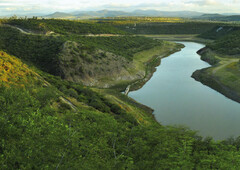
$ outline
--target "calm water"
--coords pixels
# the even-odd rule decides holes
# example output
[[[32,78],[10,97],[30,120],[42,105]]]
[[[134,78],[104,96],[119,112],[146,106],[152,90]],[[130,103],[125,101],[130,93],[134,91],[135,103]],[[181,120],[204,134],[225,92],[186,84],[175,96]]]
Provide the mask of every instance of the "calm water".
[[[182,51],[176,53],[162,60],[161,64],[157,69],[153,76],[144,86],[144,87],[136,91],[129,93],[129,96],[142,103],[154,109],[154,114],[158,122],[164,125],[183,125],[191,128],[191,129],[199,131],[199,134],[203,136],[212,136],[215,140],[224,139],[231,136],[240,136],[240,104],[231,100],[214,90],[194,80],[191,76],[194,71],[198,69],[209,67],[209,64],[200,60],[200,56],[196,52],[205,45],[191,42],[180,42],[186,46]]]

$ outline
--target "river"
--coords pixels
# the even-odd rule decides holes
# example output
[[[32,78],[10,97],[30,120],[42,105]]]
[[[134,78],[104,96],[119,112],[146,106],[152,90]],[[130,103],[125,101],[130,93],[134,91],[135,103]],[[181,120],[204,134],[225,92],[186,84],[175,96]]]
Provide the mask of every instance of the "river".
[[[216,91],[194,80],[191,76],[193,72],[199,69],[210,67],[209,64],[201,60],[199,55],[196,52],[205,46],[201,44],[192,42],[179,42],[186,46],[179,52],[173,54],[166,58],[162,59],[161,64],[157,69],[152,78],[139,90],[130,92],[129,96],[133,98],[137,101],[154,109],[154,114],[157,121],[164,125],[182,125],[190,128],[190,129],[198,131],[199,134],[205,137],[210,136],[217,140],[225,139],[234,136],[240,136],[240,104],[227,98]]]

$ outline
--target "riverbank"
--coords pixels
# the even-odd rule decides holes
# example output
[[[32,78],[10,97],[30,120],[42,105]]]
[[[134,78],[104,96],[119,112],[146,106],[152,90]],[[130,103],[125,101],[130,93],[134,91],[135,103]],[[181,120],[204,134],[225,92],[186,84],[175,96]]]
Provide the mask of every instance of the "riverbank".
[[[144,86],[144,87],[136,91],[130,92],[128,96],[143,104],[148,106],[154,109],[154,115],[156,120],[162,125],[183,125],[200,132],[198,133],[204,137],[211,136],[216,140],[219,140],[227,138],[231,136],[239,136],[239,122],[240,118],[239,113],[240,105],[234,101],[227,98],[215,90],[203,85],[191,77],[192,73],[198,69],[203,69],[211,66],[207,63],[202,61],[196,52],[205,46],[203,44],[190,42],[181,42],[186,46],[181,51],[173,54],[169,57],[165,58],[157,69],[153,76]]]
[[[163,40],[168,41],[181,41],[194,42],[206,44],[206,43],[213,42],[213,40],[200,38],[199,39],[198,34],[160,34],[156,35],[152,34],[153,35],[147,34],[145,35],[141,35],[143,36],[151,38]]]
[[[163,45],[155,47],[154,48],[136,53],[133,58],[133,63],[134,67],[135,68],[127,70],[132,74],[137,74],[140,72],[144,73],[142,77],[129,82],[130,81],[118,83],[114,86],[113,86],[109,89],[114,89],[122,92],[123,91],[130,85],[129,92],[132,91],[140,89],[148,80],[150,80],[153,74],[156,70],[156,67],[160,65],[161,61],[161,59],[167,57],[172,54],[181,50],[184,46],[184,45],[178,43],[165,41],[164,40]]]
[[[218,54],[211,50],[207,48],[205,48],[198,51],[199,55],[201,55],[201,59],[209,63],[212,67],[207,68],[200,70],[195,71],[192,75],[193,78],[201,83],[210,87],[227,97],[235,101],[240,103],[240,67],[239,58],[226,56]]]
[[[170,42],[165,42],[165,40],[163,46],[155,47],[152,49],[146,50],[135,54],[133,60],[133,62],[135,66],[135,70],[141,71],[139,70],[141,70],[145,72],[144,77],[131,82],[126,82],[118,84],[112,87],[107,89],[105,88],[100,89],[98,88],[93,88],[93,89],[113,102],[128,111],[135,115],[135,116],[138,120],[140,122],[144,120],[145,123],[151,120],[148,118],[153,119],[157,122],[155,117],[152,113],[155,111],[150,107],[148,106],[138,102],[135,100],[119,92],[128,89],[128,92],[137,90],[143,87],[145,83],[149,81],[153,75],[156,70],[156,67],[160,65],[161,63],[161,59],[167,57],[176,52],[181,50],[184,46],[184,45],[178,43]],[[132,73],[133,74],[134,73],[134,69]]]
[[[231,99],[240,103],[240,78],[239,65],[238,61],[237,56],[231,57],[224,55],[217,54],[214,52],[206,48],[203,48],[198,51],[198,53],[201,57],[202,60],[208,62],[213,67],[195,71],[192,75],[192,76],[196,81],[200,81],[201,83],[210,87],[227,97]],[[202,43],[204,44],[213,42],[213,40],[207,39],[199,38],[197,34],[192,34],[194,35],[144,35],[144,36],[153,38],[158,39],[170,41],[181,41]]]

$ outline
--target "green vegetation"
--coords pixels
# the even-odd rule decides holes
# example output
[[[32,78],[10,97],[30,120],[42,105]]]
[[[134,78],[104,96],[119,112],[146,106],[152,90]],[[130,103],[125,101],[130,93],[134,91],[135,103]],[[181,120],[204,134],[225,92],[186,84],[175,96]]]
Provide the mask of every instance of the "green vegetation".
[[[108,51],[120,56],[122,56],[128,59],[129,60],[133,60],[133,56],[135,53],[153,48],[153,47],[161,45],[162,41],[156,40],[152,40],[152,39],[139,36],[125,36],[107,37],[80,37],[76,36],[71,39],[81,44],[85,44],[87,46],[93,47],[94,49],[99,48],[105,51]]]
[[[169,18],[141,17],[133,17],[131,18],[121,18],[113,19],[109,18],[109,19],[100,20],[101,22],[106,23],[110,23],[116,27],[124,31],[135,34],[201,34],[214,28],[219,23],[214,23],[206,21],[206,22],[195,21],[185,20],[177,18]]]
[[[222,24],[203,34],[199,35],[199,37],[211,39],[216,40],[207,44],[205,48],[199,51],[200,56],[201,54],[201,59],[210,63],[213,67],[200,70],[196,71],[192,76],[197,80],[207,85],[221,93],[226,96],[240,103],[240,74],[239,70],[240,70],[239,64],[240,54],[240,30],[239,24],[235,24],[231,23],[232,24]]]
[[[44,78],[49,81],[47,87],[42,83],[31,86],[28,84],[21,88],[16,88],[15,86],[7,87],[3,83],[0,88],[0,133],[1,138],[0,145],[0,163],[1,169],[31,169],[35,168],[46,169],[113,169],[146,169],[167,168],[208,169],[212,168],[219,169],[224,169],[230,167],[238,169],[240,167],[239,156],[239,139],[231,139],[221,142],[215,142],[210,138],[203,139],[195,134],[195,132],[179,127],[165,127],[160,125],[151,118],[147,113],[131,104],[127,100],[123,101],[112,93],[107,93],[107,96],[98,97],[105,93],[94,92],[87,88],[85,93],[82,91],[84,87],[61,80],[53,76],[43,73],[42,82]],[[94,94],[97,99],[105,103],[111,103],[112,107],[110,112],[104,112],[99,107],[92,108],[89,102],[81,99],[85,97],[89,98],[89,92],[92,99]],[[66,98],[65,93],[70,96],[69,101],[75,104],[76,110],[73,110],[68,103],[64,103],[60,96]],[[136,117],[138,113],[133,114],[134,111],[139,111],[144,116]],[[56,90],[61,88],[63,92]],[[122,104],[118,107],[117,102]]]
[[[240,103],[240,70],[239,64],[240,54],[240,34],[239,27],[218,27],[215,31],[213,30],[203,35],[204,36],[208,35],[212,35],[212,37],[216,39],[215,41],[210,43],[203,49],[199,51],[202,59],[214,66],[212,67],[197,71],[192,76],[197,80],[202,82],[202,83],[207,85],[218,91],[228,97]]]
[[[190,22],[187,22],[183,23],[149,23],[145,24],[144,22],[142,25],[142,23],[134,25],[121,25],[117,27],[121,29],[127,31],[131,33],[138,34],[200,34],[212,29],[215,25],[216,24],[208,23]]]
[[[142,36],[155,39],[169,41],[184,41],[197,42],[201,43],[206,44],[213,41],[213,40],[201,38],[198,34],[155,34],[157,35],[151,34],[142,34]]]
[[[199,37],[207,39],[210,39],[215,40],[222,37],[235,31],[239,30],[239,25],[225,24],[220,24],[222,25],[218,25],[212,29],[199,35]]]
[[[36,19],[12,19],[7,21],[7,23],[11,25],[18,26],[18,27],[34,31],[39,32],[45,33],[49,31],[52,31],[59,34],[110,34],[126,34],[126,33],[109,25],[110,24],[101,24],[88,21],[75,21],[63,20],[49,19],[43,20],[45,19],[40,20]]]
[[[221,93],[226,96],[238,102],[240,102],[240,73],[239,56],[223,55],[206,48],[206,49],[201,52],[200,51],[201,59],[202,59],[213,65],[213,67],[208,68],[200,70],[194,72],[192,76],[197,80],[207,85]]]
[[[50,65],[56,65],[57,60],[58,60],[57,56],[61,49],[61,47],[65,41],[74,41],[81,44],[83,50],[86,49],[89,51],[93,51],[99,49],[111,52],[115,54],[126,58],[132,60],[134,54],[140,51],[152,48],[160,44],[161,42],[147,38],[135,36],[126,36],[104,37],[92,37],[67,34],[68,32],[64,33],[68,35],[56,36],[30,35],[23,34],[19,31],[13,28],[7,27],[0,27],[0,32],[2,36],[0,38],[0,48],[16,56],[21,56],[24,60],[33,62],[34,63],[50,73],[56,73],[58,70],[52,71],[57,68],[51,68]],[[72,21],[62,21],[67,23]],[[48,70],[50,68],[53,70]]]
[[[39,24],[39,22],[49,24],[48,22],[59,25],[53,22],[60,22],[67,24],[68,22],[84,24],[76,21],[54,20],[41,20],[31,19],[27,20],[24,19],[20,20],[13,20],[5,21],[9,24],[18,23],[18,28],[21,24],[21,28],[29,31],[26,33],[19,31],[15,26],[11,26],[6,25],[0,26],[0,32],[2,36],[0,38],[0,49],[5,51],[22,59],[29,64],[33,65],[44,71],[71,81],[81,82],[87,85],[92,84],[92,86],[104,87],[112,86],[121,83],[125,85],[141,78],[134,76],[141,71],[145,71],[145,67],[140,70],[136,70],[135,67],[134,55],[139,52],[146,51],[155,48],[165,48],[163,41],[139,36],[112,34],[108,35],[82,35],[71,33],[66,31],[61,34],[47,34],[31,33],[35,31],[35,26],[30,24],[36,23]],[[126,77],[124,81],[115,82],[115,81],[120,74]],[[162,54],[161,49],[158,54],[156,51],[151,57],[150,55],[146,56],[146,62],[151,59],[152,56],[161,54]],[[92,25],[97,25],[97,23],[91,22]],[[81,29],[81,24],[78,28]],[[29,25],[25,24],[29,22]],[[94,81],[97,79],[98,82]]]
[[[170,18],[164,17],[136,17],[132,16],[134,17],[108,17],[97,19],[95,20],[101,23],[107,23],[113,25],[123,25],[130,24],[147,23],[168,23],[180,23],[184,22],[184,20],[180,18],[168,17]]]
[[[218,39],[213,43],[208,45],[209,48],[217,52],[217,53],[229,55],[239,55],[240,53],[240,45],[239,47],[240,41],[240,30],[236,30],[238,31],[234,31]]]
[[[180,49],[182,45],[136,36],[121,36],[117,35],[110,37],[76,35],[81,33],[88,34],[87,29],[96,34],[122,34],[118,29],[105,27],[105,23],[98,24],[93,21],[87,21],[87,23],[58,20],[30,20],[17,20],[3,21],[36,32],[31,34],[22,33],[13,27],[5,26],[0,26],[0,49],[7,52],[0,51],[0,169],[160,169],[240,169],[240,138],[231,138],[224,141],[215,141],[209,137],[204,139],[191,130],[181,127],[162,126],[155,121],[151,113],[151,109],[138,103],[124,95],[114,89],[103,89],[87,87],[81,84],[64,80],[54,75],[61,75],[61,71],[69,67],[61,67],[67,64],[63,54],[73,54],[65,56],[71,59],[70,64],[78,64],[80,58],[89,65],[97,61],[103,61],[110,56],[115,60],[122,58],[125,63],[129,62],[133,66],[126,69],[134,75],[140,70],[144,75],[143,79],[147,79],[151,76],[153,67],[160,62],[160,59]],[[240,66],[235,57],[234,62],[228,63],[216,71],[216,75],[222,73],[232,73],[231,82],[237,81],[233,75],[239,75],[236,69]],[[51,35],[39,34],[47,31],[53,31],[58,34]],[[64,49],[67,43],[70,47]],[[79,68],[81,75],[84,71]],[[101,62],[95,64],[101,66]],[[103,30],[99,27],[104,25]],[[160,58],[155,56],[161,54]]]
[[[64,41],[61,39],[57,37],[52,37],[37,35],[29,35],[23,34],[19,31],[13,28],[2,26],[0,26],[0,35],[1,33],[0,42],[0,49],[3,50],[24,60],[35,64],[37,66],[43,70],[53,74],[57,72],[58,71],[57,66],[57,56]]]

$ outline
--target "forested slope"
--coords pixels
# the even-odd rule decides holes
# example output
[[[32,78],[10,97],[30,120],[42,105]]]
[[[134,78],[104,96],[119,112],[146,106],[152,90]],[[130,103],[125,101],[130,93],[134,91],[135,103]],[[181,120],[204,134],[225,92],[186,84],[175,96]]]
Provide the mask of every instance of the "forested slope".
[[[131,81],[139,79],[139,76],[135,77],[135,73],[139,71],[134,69],[133,58],[136,53],[156,47],[163,48],[163,42],[158,40],[153,40],[149,38],[135,36],[112,34],[116,36],[101,36],[102,31],[105,29],[109,31],[104,33],[111,33],[111,29],[120,31],[118,32],[124,32],[113,27],[100,27],[95,23],[90,23],[93,27],[88,29],[98,34],[100,34],[100,36],[88,35],[80,35],[76,33],[72,33],[66,26],[76,25],[76,30],[82,30],[82,27],[87,27],[88,23],[82,23],[74,21],[50,20],[23,19],[21,20],[13,20],[5,21],[4,25],[0,26],[0,31],[1,35],[0,40],[0,49],[4,50],[9,53],[18,57],[44,71],[71,81],[83,83],[89,85],[107,87],[112,86],[120,74],[124,77],[123,81]],[[54,30],[55,28],[61,30],[56,34],[49,34],[36,33],[37,26],[33,24],[49,24],[49,22],[56,27],[49,27]],[[21,26],[24,30],[28,29],[27,33],[22,32],[17,28]],[[107,77],[112,77],[113,79],[109,85]],[[140,77],[144,76],[144,71],[140,70]],[[63,23],[63,26],[58,23]],[[6,25],[11,24],[15,26]],[[72,67],[74,70],[70,71]]]
[[[19,27],[24,29],[29,30],[40,33],[54,32],[60,34],[122,34],[126,34],[126,32],[120,30],[108,24],[102,24],[91,21],[71,21],[67,20],[49,19],[43,20],[45,19],[38,19],[35,18],[31,19],[12,19],[7,21],[7,25],[8,24]]]
[[[22,64],[19,60],[1,51],[1,62],[8,66],[10,62],[12,66],[10,70],[4,70],[0,77],[2,81],[4,76],[8,81],[1,82],[0,92],[0,132],[1,139],[0,144],[0,165],[1,169],[31,169],[35,168],[40,169],[106,169],[158,169],[175,168],[192,169],[196,168],[207,169],[214,168],[224,169],[229,167],[238,169],[240,165],[239,158],[239,139],[220,142],[215,142],[210,138],[203,139],[195,135],[195,132],[182,128],[168,127],[162,126],[155,122],[150,115],[129,103],[123,107],[120,103],[116,103],[83,86],[63,81],[55,77],[39,71],[42,76],[35,79],[35,71],[30,75],[23,75],[23,77],[30,76],[34,82],[26,82],[22,85],[16,84],[17,80],[12,80],[12,76],[8,74],[17,71]],[[143,115],[141,119],[136,117],[130,112],[136,112]],[[21,70],[28,73],[29,67],[25,67]],[[64,98],[71,102],[70,103],[74,104],[74,110]],[[133,111],[126,108],[135,108]]]
[[[163,51],[174,52],[174,48],[180,46],[160,41],[154,41],[140,37],[116,37],[112,39],[105,37],[88,38],[84,37],[78,41],[73,41],[77,36],[59,34],[54,36],[24,34],[17,30],[8,26],[0,26],[0,48],[5,51],[0,51],[0,169],[230,169],[240,169],[240,138],[224,140],[216,142],[210,137],[204,139],[191,130],[181,127],[163,126],[156,122],[151,114],[152,110],[142,105],[113,89],[104,89],[92,88],[70,81],[66,81],[55,75],[58,69],[61,71],[61,67],[56,67],[61,57],[66,57],[71,53],[75,53],[67,59],[76,59],[85,54],[84,62],[94,63],[97,59],[91,61],[89,57],[109,58],[108,53],[115,54],[116,60],[121,57],[126,63],[134,61],[140,63],[137,67],[146,68],[146,53],[152,55]],[[120,46],[105,54],[105,50],[112,47],[109,42]],[[68,55],[63,55],[62,47],[67,44]],[[150,43],[146,50],[141,43]],[[154,46],[154,51],[150,49]],[[118,55],[120,53],[128,55]],[[119,44],[125,42],[127,44]],[[95,53],[97,49],[99,53]]]
[[[199,51],[200,56],[201,54],[201,59],[210,63],[213,67],[200,70],[196,71],[193,75],[195,79],[207,85],[221,93],[227,97],[240,103],[240,60],[239,62],[240,56],[240,33],[239,26],[220,26],[202,35],[204,37],[208,35],[212,35],[210,36],[216,40],[214,42],[207,44],[205,48]]]
[[[116,18],[112,18],[96,19],[101,23],[110,24],[126,32],[128,32],[134,34],[153,34],[157,35],[158,34],[201,34],[211,30],[219,24],[215,23],[206,21],[205,22],[201,21],[188,20],[179,18],[172,18],[150,17],[114,17]]]

